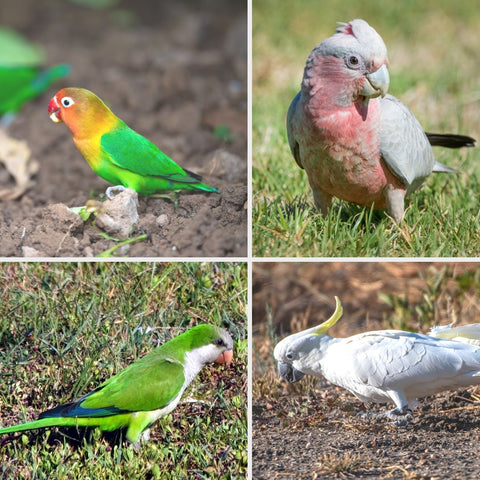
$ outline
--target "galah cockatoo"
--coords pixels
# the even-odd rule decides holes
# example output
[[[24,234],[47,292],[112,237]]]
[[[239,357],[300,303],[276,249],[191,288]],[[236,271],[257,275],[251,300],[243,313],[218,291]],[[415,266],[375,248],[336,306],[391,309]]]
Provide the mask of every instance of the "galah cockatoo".
[[[406,415],[415,405],[415,399],[446,390],[480,384],[480,347],[467,343],[397,330],[381,330],[362,333],[346,338],[334,338],[326,335],[327,330],[333,326],[343,314],[339,300],[336,296],[336,310],[330,319],[320,325],[286,337],[277,344],[274,350],[274,356],[278,363],[278,370],[283,379],[292,382],[298,381],[306,374],[322,376],[332,383],[347,389],[363,402],[392,402],[396,407],[387,415],[392,416]]]
[[[425,178],[433,172],[456,172],[450,168],[435,161],[431,145],[455,148],[474,145],[474,138],[459,135],[425,134],[412,112],[396,98],[387,94],[389,83],[387,48],[378,33],[363,20],[357,19],[347,24],[340,24],[335,34],[315,47],[307,59],[301,89],[290,105],[287,116],[287,131],[290,148],[298,165],[306,171],[316,206],[326,215],[333,196],[363,206],[373,206],[378,209],[386,208],[396,222],[400,222],[404,215],[404,198],[422,185]]]

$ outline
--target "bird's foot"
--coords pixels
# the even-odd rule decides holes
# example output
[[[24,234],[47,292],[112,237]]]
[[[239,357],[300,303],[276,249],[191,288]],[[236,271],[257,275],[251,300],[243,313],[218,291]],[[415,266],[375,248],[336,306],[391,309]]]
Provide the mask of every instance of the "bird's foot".
[[[105,193],[108,199],[110,200],[120,193],[126,190],[126,187],[125,187],[121,185],[115,185],[117,186],[112,186],[107,188]]]
[[[159,194],[161,193],[152,194],[151,197],[156,198],[164,198],[170,200],[174,205],[174,209],[177,210],[178,206],[179,199],[179,195],[180,191],[176,190],[169,193]]]
[[[408,425],[414,418],[412,414],[414,412],[407,406],[400,408],[396,408],[389,411],[380,413],[368,412],[358,412],[357,415],[361,417],[376,420],[381,420],[386,419],[392,421],[393,424],[400,427],[404,427]]]
[[[385,417],[393,421],[394,424],[398,426],[405,426],[409,424],[413,419],[413,412],[408,406],[404,406],[401,408],[396,408],[385,413],[384,412]]]

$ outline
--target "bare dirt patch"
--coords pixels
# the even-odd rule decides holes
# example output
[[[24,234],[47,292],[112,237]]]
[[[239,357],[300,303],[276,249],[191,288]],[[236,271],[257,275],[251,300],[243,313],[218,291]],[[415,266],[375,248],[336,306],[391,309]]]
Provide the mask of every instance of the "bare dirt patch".
[[[139,197],[139,220],[129,237],[145,234],[147,238],[115,253],[135,257],[180,256],[245,256],[247,243],[247,211],[246,38],[246,2],[208,0],[200,1],[158,2],[143,0],[132,2],[122,1],[105,10],[90,9],[62,0],[0,2],[1,23],[11,26],[46,49],[49,64],[68,62],[73,68],[72,75],[52,86],[49,91],[25,106],[8,130],[10,137],[26,141],[39,168],[32,187],[19,199],[2,202],[0,212],[0,256],[11,257],[35,256],[76,257],[96,256],[117,243],[101,236],[102,230],[90,221],[80,223],[55,204],[71,207],[83,206],[91,197],[99,201],[108,184],[94,174],[74,146],[68,129],[49,120],[47,112],[48,100],[61,88],[67,86],[83,87],[95,92],[130,126],[151,140],[180,165],[202,175],[206,183],[220,189],[220,194],[180,193],[177,209],[171,201],[161,198]],[[7,175],[0,175],[1,188],[12,186],[14,181]],[[213,134],[220,126],[228,135]]]
[[[272,355],[276,335],[280,337],[322,322],[333,312],[333,295],[341,297],[345,314],[330,333],[334,336],[347,336],[364,331],[390,327],[404,320],[406,329],[426,331],[432,323],[443,324],[456,320],[466,323],[478,322],[479,303],[478,264],[408,263],[283,263],[254,263],[253,274],[253,375],[253,479],[328,478],[477,479],[480,473],[480,391],[478,387],[442,393],[422,400],[412,422],[404,426],[398,426],[388,421],[365,418],[358,414],[366,411],[379,413],[393,407],[385,405],[364,405],[348,392],[323,380],[307,376],[298,383],[286,385],[278,376]],[[380,300],[379,294],[383,294],[394,300],[392,306]]]

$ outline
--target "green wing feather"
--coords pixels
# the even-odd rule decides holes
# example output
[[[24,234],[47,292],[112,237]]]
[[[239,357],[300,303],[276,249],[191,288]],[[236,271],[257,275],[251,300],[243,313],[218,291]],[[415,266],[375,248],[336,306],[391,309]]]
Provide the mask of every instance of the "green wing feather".
[[[169,181],[185,183],[199,183],[200,177],[186,171],[160,150],[153,143],[130,128],[121,120],[119,127],[101,136],[101,146],[104,152],[108,154],[111,160],[116,166],[142,176],[146,176],[161,177]]]
[[[167,359],[158,360],[149,358],[148,355],[108,380],[93,392],[82,399],[79,403],[80,408],[89,410],[94,409],[102,409],[112,407],[123,412],[148,411],[163,408],[180,393],[185,380],[183,366],[175,360]]]

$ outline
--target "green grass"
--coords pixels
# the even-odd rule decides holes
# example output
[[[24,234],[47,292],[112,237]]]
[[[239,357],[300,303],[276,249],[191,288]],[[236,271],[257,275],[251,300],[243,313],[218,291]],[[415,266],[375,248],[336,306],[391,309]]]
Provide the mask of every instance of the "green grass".
[[[204,478],[245,478],[247,465],[246,367],[247,363],[246,317],[247,273],[244,263],[6,263],[0,264],[0,392],[0,425],[10,425],[34,419],[41,411],[72,400],[89,391],[155,347],[198,323],[207,322],[229,329],[234,339],[235,361],[231,367],[206,366],[184,395],[201,402],[181,402],[172,414],[152,425],[150,441],[136,450],[122,440],[121,433],[104,434],[94,429],[47,429],[0,437],[0,478],[45,479]]]
[[[305,61],[312,48],[322,40],[332,34],[337,22],[363,17],[378,31],[386,43],[389,54],[391,83],[389,91],[410,107],[426,131],[461,133],[480,139],[478,112],[480,97],[475,53],[480,47],[480,38],[477,33],[480,12],[472,2],[462,1],[386,2],[380,7],[375,0],[360,2],[336,0],[322,3],[321,8],[315,0],[306,0],[302,3],[268,0],[254,0],[253,5],[253,104],[252,108],[253,178],[253,252],[255,256],[278,257],[341,256],[390,257],[421,256],[435,257],[478,256],[480,249],[478,193],[480,189],[479,148],[453,151],[440,148],[434,149],[437,160],[461,171],[458,175],[435,174],[430,176],[423,187],[408,199],[404,225],[400,228],[381,211],[375,212],[336,200],[328,216],[324,219],[315,208],[305,172],[297,166],[290,152],[286,138],[285,117],[290,102],[299,89]]]

